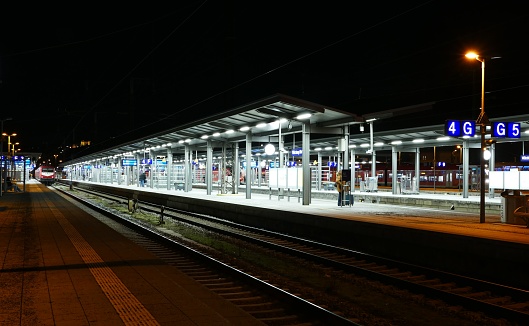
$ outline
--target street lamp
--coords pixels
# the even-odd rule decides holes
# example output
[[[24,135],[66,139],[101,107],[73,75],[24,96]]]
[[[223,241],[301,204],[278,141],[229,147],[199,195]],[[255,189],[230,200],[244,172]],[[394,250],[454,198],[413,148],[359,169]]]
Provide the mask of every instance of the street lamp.
[[[3,160],[3,138],[4,137],[0,137],[1,138],[0,143],[0,197],[2,197],[3,188],[4,172],[3,173],[4,169],[5,160]],[[1,125],[1,132],[2,136],[4,135],[3,127],[4,121],[8,121],[13,119],[11,118],[6,118],[4,119],[0,119]]]
[[[21,143],[17,142],[12,144],[11,155],[14,156],[15,154],[15,145],[19,145]]]
[[[11,156],[11,143],[10,138],[15,136],[18,134],[14,133],[10,134],[10,135],[6,133],[2,133],[2,136],[7,136],[8,138],[8,156]],[[6,173],[7,171],[7,163],[5,163],[6,167]],[[8,161],[3,161],[6,162]],[[13,178],[13,175],[12,176]]]
[[[10,154],[11,148],[10,150],[11,146],[11,143],[10,138],[18,135],[15,133],[10,134],[10,135],[4,132],[3,131],[2,136],[7,136],[8,138],[8,155],[12,155]]]
[[[490,122],[486,114],[484,108],[485,86],[485,58],[479,55],[474,52],[468,52],[465,56],[470,59],[475,59],[481,63],[482,76],[481,91],[481,111],[479,116],[476,121],[476,125],[480,126],[481,143],[480,162],[480,223],[485,223],[485,163],[484,152],[487,150],[485,140],[486,126],[490,124]]]

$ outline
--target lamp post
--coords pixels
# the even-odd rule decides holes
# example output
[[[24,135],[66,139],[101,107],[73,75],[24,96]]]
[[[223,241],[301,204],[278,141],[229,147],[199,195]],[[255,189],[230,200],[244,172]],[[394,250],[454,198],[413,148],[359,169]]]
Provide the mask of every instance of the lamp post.
[[[11,155],[11,143],[10,138],[15,136],[18,134],[14,133],[13,133],[10,135],[4,132],[2,132],[2,136],[7,136],[8,138],[8,155]]]
[[[15,150],[15,145],[19,145],[21,143],[17,142],[12,144],[11,155],[14,156],[16,151]]]
[[[0,119],[1,125],[1,131],[0,131],[2,136],[0,142],[0,192],[0,197],[4,196],[3,195],[4,169],[5,161],[3,158],[3,153],[4,155],[3,148],[3,137],[4,133],[3,128],[4,121],[8,121],[13,119],[11,118],[7,118],[3,119]]]
[[[481,145],[480,160],[480,223],[485,223],[485,162],[484,153],[486,149],[485,135],[486,133],[486,126],[490,124],[490,122],[486,114],[484,108],[485,86],[485,58],[473,52],[468,52],[465,56],[470,59],[475,59],[481,63],[482,78],[481,87],[481,111],[479,116],[476,121],[476,124],[480,126]]]
[[[8,156],[11,156],[11,143],[10,138],[15,136],[18,134],[14,133],[10,134],[10,135],[4,132],[3,131],[2,136],[7,136],[8,138]],[[7,162],[6,164],[6,173],[7,171]],[[6,162],[8,161],[3,161]]]

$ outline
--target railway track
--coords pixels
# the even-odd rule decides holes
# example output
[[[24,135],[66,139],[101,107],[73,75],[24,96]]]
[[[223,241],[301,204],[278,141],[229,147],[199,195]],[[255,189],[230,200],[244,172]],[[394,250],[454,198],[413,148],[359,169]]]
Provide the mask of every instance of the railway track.
[[[529,292],[525,290],[497,284],[460,275],[453,274],[383,258],[347,249],[341,248],[264,230],[246,226],[208,216],[199,215],[167,208],[141,203],[141,210],[160,215],[160,223],[165,219],[170,219],[202,228],[276,251],[320,264],[326,268],[330,268],[354,275],[358,275],[432,298],[442,300],[448,304],[463,307],[468,310],[482,312],[494,318],[503,318],[511,322],[525,324],[529,321]],[[96,194],[105,197],[109,200],[122,201],[127,200],[112,195]]]
[[[168,237],[155,232],[143,223],[139,223],[131,219],[126,219],[88,201],[57,187],[53,187],[58,191],[101,213],[105,216],[102,220],[107,225],[157,256],[168,264],[173,266],[207,288],[251,314],[259,321],[266,325],[296,325],[300,326],[321,325],[359,325],[354,322],[281,289],[258,278],[185,245],[177,242]]]

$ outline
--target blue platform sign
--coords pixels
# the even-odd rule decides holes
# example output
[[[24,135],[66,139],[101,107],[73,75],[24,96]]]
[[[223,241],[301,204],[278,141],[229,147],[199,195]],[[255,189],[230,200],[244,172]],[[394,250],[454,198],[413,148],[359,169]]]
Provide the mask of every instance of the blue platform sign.
[[[446,120],[445,125],[445,136],[457,137],[466,136],[472,137],[475,135],[476,125],[475,121],[469,120]]]
[[[521,136],[521,124],[516,122],[493,122],[492,125],[492,136],[494,137],[503,138],[507,137],[508,138],[520,138]]]
[[[520,162],[529,162],[529,155],[521,155],[520,158]]]
[[[120,165],[125,166],[136,166],[137,164],[137,160],[133,159],[122,159],[122,164]]]

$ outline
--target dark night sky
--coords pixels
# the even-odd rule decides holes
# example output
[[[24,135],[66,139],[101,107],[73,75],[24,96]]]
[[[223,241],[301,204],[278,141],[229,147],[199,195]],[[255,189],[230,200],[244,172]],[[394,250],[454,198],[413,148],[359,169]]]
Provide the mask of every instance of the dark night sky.
[[[212,1],[174,1],[174,4],[152,4],[111,6],[96,3],[37,7],[28,5],[0,10],[0,119],[14,118],[4,123],[4,132],[18,132],[22,150],[54,154],[59,146],[89,140],[102,146],[116,140],[135,138],[276,93],[282,93],[359,114],[391,109],[427,102],[435,102],[434,110],[385,122],[388,127],[443,123],[446,118],[476,119],[479,111],[481,73],[479,62],[466,60],[463,54],[471,48],[487,56],[502,56],[497,60],[486,61],[486,110],[490,118],[526,113],[529,69],[528,50],[529,15],[521,1],[405,1],[382,3],[284,1],[246,2]]]

